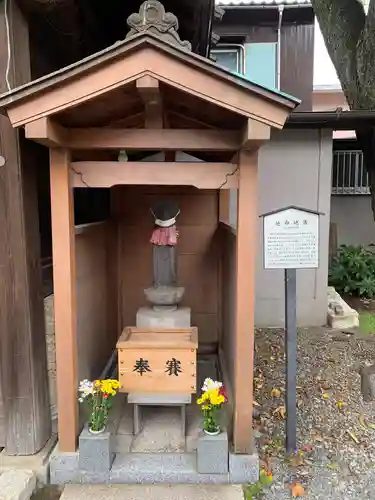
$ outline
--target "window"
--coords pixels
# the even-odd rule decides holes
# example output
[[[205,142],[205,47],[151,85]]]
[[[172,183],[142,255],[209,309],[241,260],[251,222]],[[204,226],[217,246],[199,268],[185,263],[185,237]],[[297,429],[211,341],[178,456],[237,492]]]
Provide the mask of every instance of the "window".
[[[365,168],[363,160],[363,154],[361,150],[347,150],[345,151],[334,151],[333,155],[332,176],[332,194],[341,195],[365,195],[370,194],[368,175]]]
[[[232,45],[223,45],[218,48],[211,51],[211,54],[216,63],[230,71],[243,74],[244,72],[244,57],[243,50],[242,46]]]
[[[216,63],[230,71],[243,74],[251,81],[269,88],[275,89],[277,85],[277,66],[276,62],[277,52],[277,43],[270,42],[264,43],[245,43],[244,45],[236,44],[220,45],[215,49],[211,51],[212,58],[216,61]]]

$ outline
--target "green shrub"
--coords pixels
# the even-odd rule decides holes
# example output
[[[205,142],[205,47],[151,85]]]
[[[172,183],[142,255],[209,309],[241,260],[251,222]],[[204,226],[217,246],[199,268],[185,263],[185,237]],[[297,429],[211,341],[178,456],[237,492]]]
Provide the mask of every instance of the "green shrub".
[[[371,251],[361,246],[351,246],[341,245],[331,263],[329,271],[329,284],[335,287],[338,292],[360,297],[371,298],[375,297],[375,254]]]

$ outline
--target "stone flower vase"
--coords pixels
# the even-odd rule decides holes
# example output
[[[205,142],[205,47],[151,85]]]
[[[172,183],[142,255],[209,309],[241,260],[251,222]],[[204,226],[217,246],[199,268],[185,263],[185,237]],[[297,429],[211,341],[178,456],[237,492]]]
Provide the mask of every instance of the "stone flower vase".
[[[106,431],[106,427],[105,425],[102,429],[96,430],[91,429],[90,425],[88,428],[89,433],[94,435],[98,435],[103,433]]]
[[[219,435],[221,433],[221,429],[218,425],[217,428],[215,431],[211,431],[204,429],[203,430],[203,431],[206,435],[213,436]]]

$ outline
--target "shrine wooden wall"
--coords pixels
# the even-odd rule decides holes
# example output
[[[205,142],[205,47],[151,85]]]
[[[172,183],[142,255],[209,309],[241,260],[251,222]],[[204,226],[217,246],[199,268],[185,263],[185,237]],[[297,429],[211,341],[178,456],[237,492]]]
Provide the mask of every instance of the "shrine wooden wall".
[[[215,190],[200,190],[190,187],[181,187],[141,186],[139,187],[117,187],[112,190],[112,206],[113,216],[119,222],[119,285],[121,292],[120,320],[123,326],[135,325],[137,308],[146,305],[143,290],[152,285],[152,247],[149,242],[153,228],[153,220],[150,210],[151,204],[157,199],[169,197],[175,200],[179,205],[181,212],[178,218],[179,239],[178,246],[178,283],[186,289],[182,305],[192,307],[192,325],[198,327],[200,347],[216,344],[219,338],[220,322],[219,252],[218,231],[218,196]]]
[[[4,404],[2,399],[1,384],[1,379],[0,382],[0,447],[4,446],[5,444],[5,411]],[[1,373],[0,376],[1,378]]]
[[[117,340],[116,301],[116,292],[114,288],[116,281],[112,276],[113,260],[112,249],[116,247],[113,228],[110,223],[105,222],[85,225],[76,227],[76,247],[77,321],[78,357],[78,371],[79,381],[83,378],[94,378],[99,376],[109,358]]]
[[[235,289],[236,269],[236,238],[235,231],[226,225],[220,225],[220,235],[222,243],[221,264],[222,278],[221,282],[222,290],[222,332],[220,340],[220,359],[224,374],[227,378],[225,383],[233,393],[235,389],[234,385],[235,379],[234,375],[235,355],[235,317],[236,293]]]

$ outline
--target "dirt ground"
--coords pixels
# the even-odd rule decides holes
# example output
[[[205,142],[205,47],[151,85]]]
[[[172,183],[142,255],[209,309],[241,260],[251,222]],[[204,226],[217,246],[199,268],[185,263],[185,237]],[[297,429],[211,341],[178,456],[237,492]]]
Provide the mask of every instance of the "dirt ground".
[[[347,333],[320,328],[299,330],[298,335],[298,360],[297,393],[298,417],[297,425],[298,449],[293,457],[285,457],[285,377],[284,332],[280,330],[259,330],[256,334],[254,408],[256,415],[254,432],[264,469],[272,470],[272,485],[268,488],[262,488],[264,497],[268,500],[282,500],[298,494],[309,499],[341,500],[346,499],[375,499],[375,402],[365,403],[361,395],[359,369],[363,366],[375,363],[375,335],[364,335],[360,332]]]

